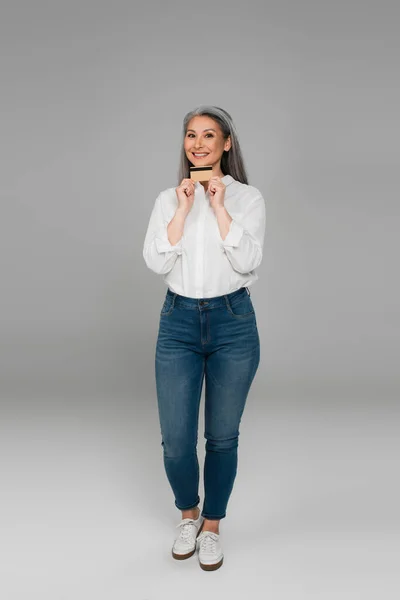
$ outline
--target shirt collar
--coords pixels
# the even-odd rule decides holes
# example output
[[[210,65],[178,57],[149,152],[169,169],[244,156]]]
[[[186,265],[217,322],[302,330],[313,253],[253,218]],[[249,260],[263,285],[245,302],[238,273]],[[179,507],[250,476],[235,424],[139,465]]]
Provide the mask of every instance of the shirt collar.
[[[231,175],[227,174],[221,178],[221,181],[225,184],[223,185],[227,186],[233,182],[234,181],[235,181],[233,177]],[[202,185],[199,181],[196,181],[195,184],[196,187],[198,187]]]
[[[230,175],[228,174],[221,178],[221,179],[223,183],[227,186],[228,185],[234,181],[234,178]]]

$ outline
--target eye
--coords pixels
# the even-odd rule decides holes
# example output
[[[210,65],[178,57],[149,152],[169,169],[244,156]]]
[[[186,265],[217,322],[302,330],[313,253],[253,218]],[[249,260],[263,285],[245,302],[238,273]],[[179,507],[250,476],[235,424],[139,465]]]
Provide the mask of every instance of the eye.
[[[189,133],[188,132],[187,137],[193,137],[194,135],[193,133]],[[207,133],[206,136],[207,138],[207,136],[214,137],[213,134],[209,133]]]

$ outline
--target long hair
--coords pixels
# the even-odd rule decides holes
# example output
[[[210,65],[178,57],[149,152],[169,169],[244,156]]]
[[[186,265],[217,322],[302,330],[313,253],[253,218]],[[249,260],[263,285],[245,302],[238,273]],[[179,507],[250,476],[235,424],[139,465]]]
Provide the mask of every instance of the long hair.
[[[209,105],[201,105],[186,114],[183,121],[182,143],[178,176],[178,185],[181,183],[182,179],[190,177],[190,171],[189,167],[194,165],[187,158],[184,147],[184,141],[187,131],[189,121],[195,116],[208,116],[218,123],[222,131],[225,141],[230,135],[231,139],[231,148],[227,151],[223,151],[220,164],[221,170],[225,175],[229,174],[236,180],[242,183],[248,184],[248,180],[237,132],[232,119],[229,113],[220,107]]]

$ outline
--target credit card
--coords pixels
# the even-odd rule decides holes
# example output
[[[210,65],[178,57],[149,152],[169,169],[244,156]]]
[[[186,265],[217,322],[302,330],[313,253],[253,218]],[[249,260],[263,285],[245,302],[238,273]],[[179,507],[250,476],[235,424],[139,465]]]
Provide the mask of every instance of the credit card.
[[[212,166],[201,166],[197,167],[195,166],[191,166],[190,169],[190,178],[195,181],[207,181],[211,179],[212,175]]]

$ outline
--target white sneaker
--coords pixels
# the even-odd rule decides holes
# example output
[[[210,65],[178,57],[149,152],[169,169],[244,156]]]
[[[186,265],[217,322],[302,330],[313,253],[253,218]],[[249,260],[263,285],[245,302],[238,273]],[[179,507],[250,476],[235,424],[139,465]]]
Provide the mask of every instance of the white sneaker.
[[[181,522],[176,526],[180,528],[180,532],[173,545],[172,550],[172,556],[176,559],[180,560],[188,558],[194,554],[196,549],[196,539],[202,529],[204,518],[199,510],[199,515],[198,519],[186,518],[181,520]]]
[[[223,554],[220,542],[219,534],[209,531],[203,531],[197,536],[197,541],[199,544],[199,561],[201,569],[209,571],[218,569],[223,564]]]

